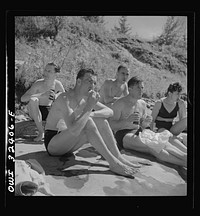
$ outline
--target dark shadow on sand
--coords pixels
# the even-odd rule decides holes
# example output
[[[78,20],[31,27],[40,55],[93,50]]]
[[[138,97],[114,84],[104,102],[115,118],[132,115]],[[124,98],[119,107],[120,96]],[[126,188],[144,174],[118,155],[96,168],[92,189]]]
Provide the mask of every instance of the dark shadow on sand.
[[[17,160],[23,160],[34,159],[38,161],[43,168],[45,172],[46,175],[50,175],[55,176],[53,175],[60,176],[64,176],[68,177],[84,175],[95,174],[117,175],[109,170],[109,165],[100,164],[99,162],[95,163],[88,162],[83,160],[76,160],[74,154],[66,154],[62,156],[49,156],[47,152],[45,151],[41,151],[37,152],[31,153],[26,154],[16,157]],[[87,168],[73,169],[65,170],[72,166],[76,165],[87,166]],[[108,170],[102,170],[104,171],[98,170],[90,170],[91,167],[101,167],[108,168]],[[132,179],[135,177],[127,177]],[[80,152],[78,152],[80,157],[81,156]]]
[[[101,160],[105,160],[96,150],[95,148],[89,145],[80,149],[74,156],[74,154],[67,154],[60,156],[49,156],[47,152],[46,151],[42,151],[31,153],[26,154],[16,157],[16,159],[23,160],[34,159],[38,161],[41,165],[45,171],[46,175],[57,175],[69,177],[74,176],[89,174],[101,174],[118,175],[116,174],[115,174],[109,170],[105,171],[97,170],[90,170],[89,168],[93,166],[98,167],[104,167],[109,168],[109,166],[107,165],[101,164],[99,163]],[[171,164],[166,162],[160,161],[152,155],[145,153],[138,152],[133,150],[129,150],[125,149],[127,150],[122,150],[124,154],[131,156],[131,155],[139,158],[144,159],[161,164],[165,166],[176,170],[183,180],[187,182],[187,171],[183,168],[177,165]],[[97,163],[93,163],[85,161],[86,160],[77,160],[75,159],[75,155],[83,158],[90,158],[100,156],[102,157],[96,159]],[[75,169],[65,170],[74,165],[78,165],[87,166],[88,168]],[[35,142],[31,142],[27,144],[39,144],[41,143]],[[22,139],[22,143],[24,143],[24,141]],[[19,140],[16,142],[20,143]],[[27,139],[26,142],[27,143]]]

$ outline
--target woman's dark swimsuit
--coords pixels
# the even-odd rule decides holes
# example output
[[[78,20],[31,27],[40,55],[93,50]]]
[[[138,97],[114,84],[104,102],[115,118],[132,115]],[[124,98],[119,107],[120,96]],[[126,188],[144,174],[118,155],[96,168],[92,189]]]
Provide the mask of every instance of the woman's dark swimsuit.
[[[179,109],[178,102],[176,104],[175,108],[170,112],[168,112],[164,106],[164,105],[162,101],[161,107],[159,111],[158,116],[164,118],[175,118],[177,115],[177,113]],[[170,129],[172,126],[172,121],[170,122],[155,120],[156,126],[158,129],[163,128],[168,129],[166,130],[170,130]]]
[[[51,139],[56,135],[62,131],[52,130],[45,130],[44,140],[44,144],[49,155],[52,156],[49,152],[48,149],[48,145]]]
[[[51,106],[47,106],[39,105],[39,108],[41,112],[42,117],[42,121],[46,121],[46,119],[50,110]]]

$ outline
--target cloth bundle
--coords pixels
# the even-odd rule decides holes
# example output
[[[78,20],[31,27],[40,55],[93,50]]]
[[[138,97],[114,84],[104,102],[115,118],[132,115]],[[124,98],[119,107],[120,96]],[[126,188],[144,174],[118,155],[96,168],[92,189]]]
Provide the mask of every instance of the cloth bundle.
[[[152,149],[156,151],[158,153],[162,150],[169,141],[169,137],[173,136],[172,133],[167,130],[162,131],[164,132],[156,133],[148,129],[144,129],[143,131],[139,133],[139,136],[142,142],[147,145]]]
[[[30,159],[25,161],[23,160],[15,160],[15,195],[18,196],[34,196],[32,195],[39,196],[53,196],[49,188],[49,184],[46,183],[44,177],[45,172],[44,171],[40,164],[34,159]]]

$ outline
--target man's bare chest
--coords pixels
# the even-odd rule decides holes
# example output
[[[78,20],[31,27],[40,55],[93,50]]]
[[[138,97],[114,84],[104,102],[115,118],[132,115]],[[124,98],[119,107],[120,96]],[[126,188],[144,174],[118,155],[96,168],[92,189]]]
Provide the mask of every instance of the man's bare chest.
[[[111,87],[111,96],[114,97],[120,97],[124,91],[125,86],[124,85],[118,86],[114,85],[112,86]]]

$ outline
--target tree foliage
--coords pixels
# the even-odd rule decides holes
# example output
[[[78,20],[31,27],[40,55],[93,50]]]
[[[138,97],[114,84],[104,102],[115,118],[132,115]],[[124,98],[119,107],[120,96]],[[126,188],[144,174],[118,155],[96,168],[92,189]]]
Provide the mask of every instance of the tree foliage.
[[[74,83],[76,74],[79,69],[85,67],[90,67],[98,72],[99,82],[98,87],[102,85],[103,81],[107,78],[114,77],[118,65],[122,63],[126,63],[133,75],[138,74],[145,80],[146,92],[147,95],[155,94],[158,92],[162,93],[167,86],[173,79],[177,81],[176,76],[181,74],[186,75],[187,69],[187,53],[185,48],[168,45],[161,46],[157,43],[145,42],[127,34],[129,30],[126,17],[121,17],[121,21],[119,34],[113,34],[105,30],[104,26],[100,24],[100,17],[89,16],[85,17],[77,16],[27,16],[25,17],[15,17],[15,59],[24,63],[15,72],[15,89],[18,102],[20,102],[20,97],[31,85],[34,81],[42,77],[44,67],[48,62],[52,61],[61,67],[61,73],[58,74],[58,78],[63,84],[66,89]]]
[[[65,17],[59,16],[19,16],[15,17],[15,34],[16,38],[24,37],[25,38],[29,41],[34,41],[41,37],[50,37],[55,38],[58,33],[64,26],[65,21]]]
[[[169,16],[164,26],[163,31],[156,41],[159,45],[169,45],[184,46],[182,47],[186,46],[187,35],[186,22],[187,22],[186,17],[173,16]]]
[[[114,31],[115,29],[118,33],[123,34],[129,35],[131,30],[131,28],[129,24],[127,22],[127,16],[121,16],[119,20],[119,27],[115,26],[114,27]]]
[[[93,23],[104,24],[105,23],[104,18],[103,16],[83,16],[83,20],[84,19],[87,21],[89,21]]]

